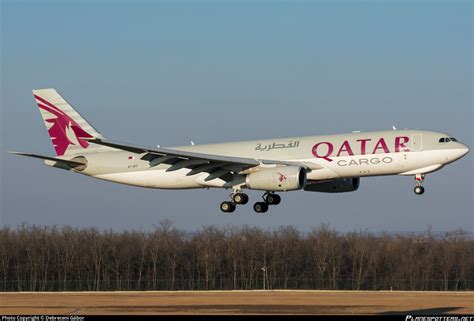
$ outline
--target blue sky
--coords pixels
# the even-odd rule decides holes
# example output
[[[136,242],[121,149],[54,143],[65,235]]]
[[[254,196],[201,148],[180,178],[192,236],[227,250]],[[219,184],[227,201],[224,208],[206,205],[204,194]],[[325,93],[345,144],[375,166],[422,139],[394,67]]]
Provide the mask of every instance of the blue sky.
[[[357,229],[376,231],[418,231],[430,226],[438,232],[461,228],[473,232],[473,154],[427,177],[424,197],[416,197],[412,191],[414,183],[411,177],[363,178],[360,190],[354,193],[334,195],[297,192],[284,194],[282,204],[272,208],[267,216],[255,215],[250,206],[240,208],[231,216],[220,212],[217,205],[228,196],[228,191],[172,191],[148,190],[104,182],[45,167],[41,162],[7,155],[6,150],[28,151],[43,154],[54,154],[49,139],[31,95],[31,89],[54,87],[70,102],[107,138],[136,144],[169,146],[239,140],[388,129],[392,126],[446,131],[473,147],[473,5],[470,1],[155,1],[102,1],[1,1],[1,141],[2,147],[1,224],[11,226],[21,224],[92,226],[115,229],[134,228],[147,229],[165,219],[172,219],[179,229],[194,230],[206,225],[244,225],[271,227],[293,224],[303,230],[326,223],[341,231]],[[249,192],[252,201],[259,197],[260,192]]]

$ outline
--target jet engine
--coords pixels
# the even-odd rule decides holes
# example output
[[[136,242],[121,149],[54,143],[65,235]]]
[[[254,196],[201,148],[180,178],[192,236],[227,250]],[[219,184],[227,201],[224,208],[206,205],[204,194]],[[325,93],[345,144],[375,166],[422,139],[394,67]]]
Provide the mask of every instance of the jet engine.
[[[315,192],[334,193],[339,193],[356,191],[359,187],[360,182],[360,178],[344,178],[346,179],[341,179],[328,181],[318,182],[317,181],[309,182],[304,188],[305,191]]]
[[[271,191],[284,191],[297,190],[303,188],[306,184],[306,171],[304,168],[296,166],[287,166],[283,167],[265,168],[258,171],[246,175],[246,180],[245,180],[247,187],[251,189]]]

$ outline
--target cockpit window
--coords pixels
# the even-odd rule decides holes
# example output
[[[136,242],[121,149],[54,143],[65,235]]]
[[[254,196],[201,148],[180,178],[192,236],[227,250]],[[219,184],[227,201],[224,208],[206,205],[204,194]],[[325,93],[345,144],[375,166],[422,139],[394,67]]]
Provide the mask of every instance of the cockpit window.
[[[449,137],[444,137],[439,139],[439,143],[447,143],[451,141],[453,142],[457,142],[456,138],[452,137],[448,138]]]

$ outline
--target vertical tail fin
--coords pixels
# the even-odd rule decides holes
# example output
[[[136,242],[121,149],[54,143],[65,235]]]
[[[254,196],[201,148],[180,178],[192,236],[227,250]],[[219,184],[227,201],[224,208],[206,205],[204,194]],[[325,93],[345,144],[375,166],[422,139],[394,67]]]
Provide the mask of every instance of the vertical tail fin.
[[[55,89],[40,89],[38,90],[33,90],[33,94],[37,103],[46,127],[51,138],[52,143],[58,156],[69,154],[95,152],[104,149],[102,146],[90,145],[87,139],[95,137],[103,140],[103,136],[98,132],[65,100],[61,97]]]

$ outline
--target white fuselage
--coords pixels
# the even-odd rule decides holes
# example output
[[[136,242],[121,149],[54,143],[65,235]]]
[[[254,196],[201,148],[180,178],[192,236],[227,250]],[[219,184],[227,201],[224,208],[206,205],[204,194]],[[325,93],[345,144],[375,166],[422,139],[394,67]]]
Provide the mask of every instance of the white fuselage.
[[[307,179],[311,181],[321,181],[335,179],[387,175],[408,175],[425,174],[435,171],[465,155],[469,149],[464,145],[454,141],[450,143],[439,143],[439,138],[447,136],[446,134],[427,131],[398,130],[392,131],[357,133],[338,135],[287,138],[281,139],[176,147],[175,150],[191,151],[218,155],[248,157],[259,160],[269,159],[300,163],[311,169],[307,174]],[[120,183],[150,188],[179,189],[218,187],[228,187],[225,181],[219,178],[206,181],[209,173],[202,172],[194,175],[188,175],[192,169],[184,168],[173,171],[167,171],[171,165],[163,164],[151,166],[149,162],[126,151],[110,151],[87,155],[88,166],[82,173],[97,178]],[[278,166],[278,164],[267,164],[263,161],[257,170]]]

